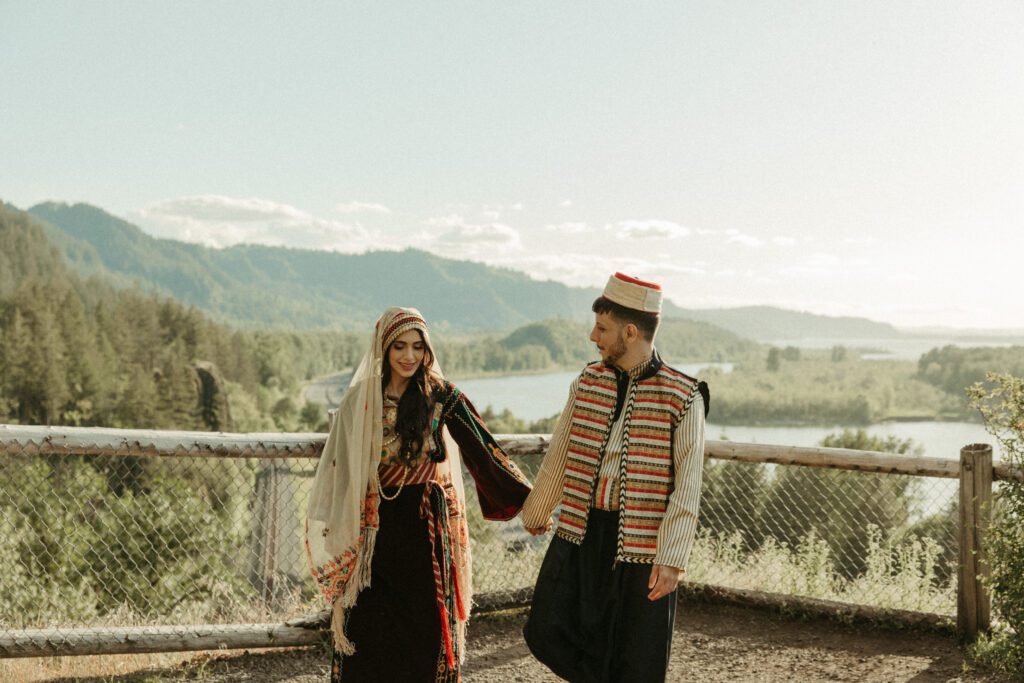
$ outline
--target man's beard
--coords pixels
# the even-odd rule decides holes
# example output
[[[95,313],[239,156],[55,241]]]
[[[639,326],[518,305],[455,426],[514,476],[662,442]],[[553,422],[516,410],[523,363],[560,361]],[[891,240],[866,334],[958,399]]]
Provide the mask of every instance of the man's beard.
[[[625,354],[627,350],[625,343],[624,336],[620,335],[612,347],[603,352],[603,361],[607,364],[616,364]]]

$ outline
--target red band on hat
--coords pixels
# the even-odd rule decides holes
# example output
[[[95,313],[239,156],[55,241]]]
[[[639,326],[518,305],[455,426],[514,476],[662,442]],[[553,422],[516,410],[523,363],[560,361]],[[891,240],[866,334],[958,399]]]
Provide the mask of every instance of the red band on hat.
[[[661,289],[659,284],[641,280],[624,274],[620,272],[616,272],[615,277],[620,280],[656,290],[660,291]]]

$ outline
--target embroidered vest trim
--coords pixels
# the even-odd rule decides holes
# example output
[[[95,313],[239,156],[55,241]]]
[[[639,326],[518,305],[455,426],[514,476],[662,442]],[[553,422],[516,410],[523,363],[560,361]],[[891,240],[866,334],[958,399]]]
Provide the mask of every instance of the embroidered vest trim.
[[[632,382],[624,400],[622,452],[619,475],[620,511],[616,561],[653,564],[657,549],[657,537],[674,485],[674,469],[672,457],[672,440],[675,428],[690,406],[698,389],[698,381],[663,365],[652,376]],[[565,476],[557,532],[558,536],[579,545],[586,532],[588,512],[593,500],[595,483],[610,433],[611,422],[617,402],[616,372],[600,363],[593,363],[583,370],[571,412]]]

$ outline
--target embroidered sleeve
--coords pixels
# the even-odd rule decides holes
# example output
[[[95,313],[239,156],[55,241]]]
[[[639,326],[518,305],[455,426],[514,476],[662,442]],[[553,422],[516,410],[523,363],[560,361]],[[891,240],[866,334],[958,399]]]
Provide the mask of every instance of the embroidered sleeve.
[[[571,386],[567,402],[553,431],[552,439],[544,458],[533,488],[524,505],[522,513],[522,521],[526,528],[538,528],[546,524],[558,503],[563,491],[569,430],[576,393],[580,381],[578,377]]]
[[[507,520],[513,518],[520,510],[531,488],[529,483],[518,467],[497,443],[470,401],[457,388],[452,387],[451,394],[445,402],[443,419],[452,437],[458,445],[465,465],[475,482],[479,502],[484,518],[491,520]]]
[[[693,403],[676,428],[673,438],[674,489],[669,498],[667,509],[659,530],[655,563],[685,569],[687,565],[697,526],[704,460],[705,413],[702,392],[695,392]]]

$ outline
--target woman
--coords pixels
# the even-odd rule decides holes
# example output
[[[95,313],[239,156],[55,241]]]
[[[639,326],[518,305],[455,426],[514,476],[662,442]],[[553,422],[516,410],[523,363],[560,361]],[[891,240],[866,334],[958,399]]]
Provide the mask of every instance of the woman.
[[[465,652],[464,635],[472,598],[469,545],[460,460],[474,477],[484,518],[503,521],[516,516],[531,487],[495,441],[469,401],[455,386],[443,379],[431,346],[425,321],[415,309],[389,308],[376,323],[374,338],[334,416],[312,488],[306,526],[307,546],[313,574],[332,607],[333,652],[331,681],[457,681]]]

